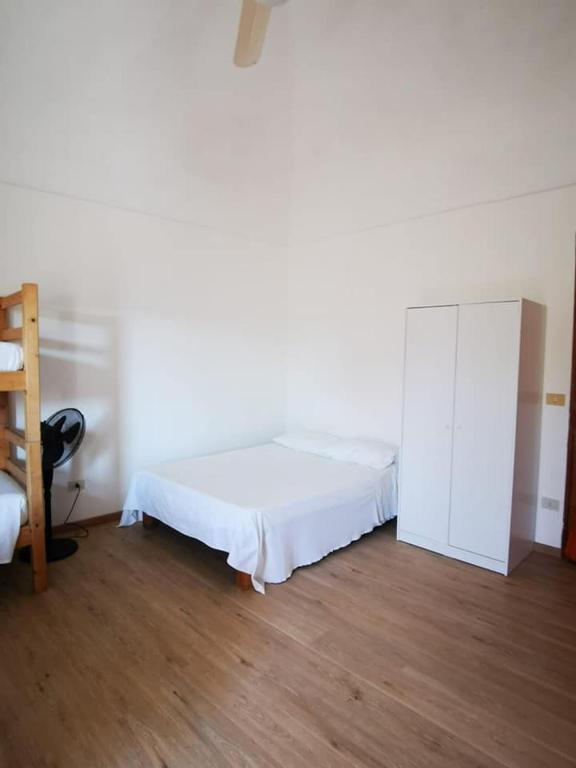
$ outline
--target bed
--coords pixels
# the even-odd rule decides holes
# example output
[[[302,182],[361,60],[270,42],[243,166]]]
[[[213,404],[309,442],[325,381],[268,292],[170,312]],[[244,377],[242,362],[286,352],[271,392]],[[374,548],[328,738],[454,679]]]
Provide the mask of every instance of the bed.
[[[256,591],[264,593],[266,583],[284,582],[297,567],[314,563],[333,551],[344,547],[397,515],[396,449],[389,445],[369,464],[358,462],[358,449],[353,457],[344,447],[351,442],[328,436],[315,437],[310,445],[310,437],[283,436],[264,445],[160,465],[140,471],[133,477],[124,506],[120,526],[126,526],[150,517],[228,554],[228,562],[239,574],[246,575]]]
[[[0,470],[0,564],[5,564],[11,562],[14,550],[22,527],[28,522],[26,494],[20,485],[6,472]]]
[[[38,286],[32,283],[24,283],[17,292],[0,297],[0,563],[10,562],[15,548],[30,547],[34,592],[42,592],[47,587],[47,574],[45,544],[45,526],[41,464],[39,351],[38,320]],[[24,416],[24,430],[20,431],[10,424],[10,417],[14,410],[10,397],[21,392]],[[17,319],[16,325],[10,322]]]
[[[22,346],[20,345],[8,342],[0,342],[0,372],[15,372],[21,370],[24,364],[24,358]]]

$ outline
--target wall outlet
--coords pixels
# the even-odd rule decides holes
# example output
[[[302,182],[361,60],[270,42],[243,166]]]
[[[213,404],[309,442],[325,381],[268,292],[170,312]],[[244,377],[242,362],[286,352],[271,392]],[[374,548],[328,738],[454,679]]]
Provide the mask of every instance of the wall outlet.
[[[67,486],[68,492],[72,492],[85,489],[85,480],[75,480],[73,481],[68,481]]]
[[[559,511],[560,503],[558,499],[555,499],[546,497],[542,497],[541,504],[542,508],[547,509],[554,511]]]

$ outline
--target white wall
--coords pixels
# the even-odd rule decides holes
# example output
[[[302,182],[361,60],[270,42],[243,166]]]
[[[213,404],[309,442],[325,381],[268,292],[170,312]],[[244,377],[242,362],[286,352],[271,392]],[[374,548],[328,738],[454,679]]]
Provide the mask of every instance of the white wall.
[[[286,240],[289,223],[289,82],[285,32],[278,24],[270,30],[275,56],[263,67],[242,72],[231,65],[240,6],[238,0],[45,0],[0,0],[0,281],[9,291],[24,279],[40,283],[43,416],[66,404],[80,407],[89,421],[86,441],[74,462],[56,473],[56,521],[68,510],[72,496],[61,489],[69,477],[87,480],[74,517],[94,516],[118,509],[131,471],[142,464],[263,441],[282,428],[284,380],[282,337],[285,255],[276,244]]]
[[[268,246],[257,246],[237,237],[217,235],[190,225],[0,185],[0,271],[2,284],[12,289],[27,278],[40,284],[42,415],[46,417],[59,407],[74,406],[85,412],[88,436],[74,461],[56,472],[55,520],[61,520],[70,505],[72,495],[63,490],[68,479],[86,479],[86,487],[73,518],[105,514],[120,508],[129,475],[135,468],[155,462],[262,442],[283,429],[284,353],[281,331],[283,314],[279,309],[285,291],[284,254]]]
[[[291,293],[289,303],[293,319],[288,369],[287,420],[290,427],[304,426],[347,434],[378,436],[397,442],[400,438],[404,319],[404,308],[425,303],[525,297],[547,305],[545,391],[569,393],[570,378],[576,218],[576,188],[467,209],[327,240],[319,244],[299,246],[292,252]],[[540,494],[563,501],[568,417],[568,408],[544,406],[541,457]],[[558,547],[560,541],[562,512],[538,511],[537,540]]]
[[[291,2],[294,49],[293,94],[292,233],[290,308],[295,315],[288,367],[287,416],[288,423],[399,439],[404,307],[418,303],[525,296],[548,305],[545,384],[547,391],[569,392],[576,220],[576,159],[576,102],[574,95],[576,4],[570,0],[433,0],[362,0],[318,0],[307,3]],[[540,493],[563,502],[568,408],[544,407]],[[562,513],[539,510],[537,536],[544,543],[559,545]]]
[[[24,279],[41,283],[45,415],[65,403],[85,409],[91,432],[72,472],[88,480],[80,517],[117,508],[130,471],[141,463],[256,442],[280,429],[284,420],[360,433],[399,435],[403,307],[417,302],[525,295],[548,305],[546,388],[568,391],[573,291],[576,158],[576,104],[574,98],[576,4],[571,0],[361,0],[295,0],[274,10],[263,61],[247,71],[231,66],[240,0],[0,0],[0,281],[10,288]],[[567,410],[545,408],[540,493],[562,500]],[[559,543],[560,513],[540,511],[539,540]]]

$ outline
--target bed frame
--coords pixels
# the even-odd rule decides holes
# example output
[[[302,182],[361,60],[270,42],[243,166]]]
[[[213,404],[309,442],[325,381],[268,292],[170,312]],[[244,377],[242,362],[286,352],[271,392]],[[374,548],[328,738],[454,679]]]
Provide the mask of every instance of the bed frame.
[[[41,456],[39,362],[38,317],[38,288],[36,284],[25,283],[17,293],[0,298],[0,341],[22,341],[24,364],[23,370],[15,372],[0,372],[0,469],[6,471],[25,489],[27,497],[28,522],[21,528],[16,547],[30,546],[34,589],[36,593],[44,591],[47,585],[47,573]],[[23,433],[9,426],[9,395],[14,392],[22,392],[24,396],[25,428]],[[19,305],[22,309],[22,327],[10,327],[8,310]],[[26,463],[18,462],[12,455],[16,446],[26,451]]]
[[[243,591],[247,591],[252,589],[252,578],[250,574],[232,569],[234,573],[235,581],[236,586]],[[159,525],[159,521],[155,518],[144,513],[143,518],[143,526],[147,529],[154,529]]]

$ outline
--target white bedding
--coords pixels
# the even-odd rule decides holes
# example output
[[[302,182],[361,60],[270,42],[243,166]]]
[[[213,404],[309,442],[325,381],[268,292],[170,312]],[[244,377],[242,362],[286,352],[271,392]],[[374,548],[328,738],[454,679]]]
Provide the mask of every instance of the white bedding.
[[[397,506],[396,463],[383,470],[330,459],[271,443],[261,446],[160,465],[137,473],[133,478],[125,503],[120,525],[125,526],[140,521],[145,513],[214,548],[228,552],[228,563],[235,569],[251,574],[254,588],[263,594],[265,582],[278,583],[287,579],[295,568],[315,562],[334,550],[345,546],[379,525],[396,516]]]
[[[23,353],[21,345],[5,342],[0,342],[0,372],[13,372],[22,369],[23,365]]]
[[[0,564],[9,563],[12,559],[15,545],[20,531],[20,527],[27,522],[27,503],[25,493],[19,484],[9,475],[5,471],[0,471]]]

